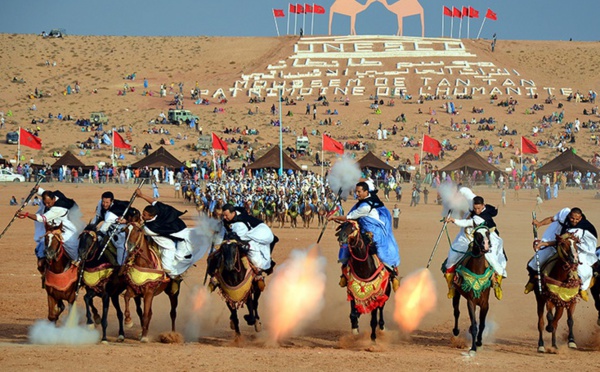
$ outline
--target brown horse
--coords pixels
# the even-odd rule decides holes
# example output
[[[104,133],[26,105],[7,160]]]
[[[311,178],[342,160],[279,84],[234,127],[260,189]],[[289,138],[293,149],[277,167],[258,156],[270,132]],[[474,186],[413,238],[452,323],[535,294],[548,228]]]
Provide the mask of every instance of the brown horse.
[[[273,200],[267,203],[266,203],[264,215],[265,215],[265,222],[269,227],[273,227],[273,225],[275,221],[277,205],[275,201],[276,200]]]
[[[287,212],[286,204],[282,197],[280,198],[276,205],[275,214],[276,212],[276,220],[277,220],[279,224],[279,228],[284,228]]]
[[[124,274],[128,284],[125,296],[125,324],[131,324],[131,320],[128,303],[130,298],[134,298],[136,305],[136,311],[140,319],[142,330],[140,342],[148,342],[148,334],[149,326],[152,316],[152,304],[154,297],[164,291],[169,297],[171,308],[170,312],[172,331],[175,331],[180,280],[170,279],[163,270],[156,244],[144,235],[142,224],[137,221],[129,222],[126,229],[127,233],[126,247],[129,253],[128,258],[124,266]],[[144,302],[143,311],[141,305],[142,298]]]
[[[83,283],[86,288],[86,293],[84,299],[86,306],[87,325],[93,325],[92,312],[95,320],[102,325],[102,344],[107,342],[106,332],[108,321],[108,316],[109,304],[111,300],[116,311],[119,324],[119,334],[117,339],[118,343],[124,341],[123,314],[119,302],[119,295],[127,288],[127,283],[124,276],[119,274],[118,266],[116,266],[116,258],[109,258],[109,255],[116,254],[116,250],[106,249],[104,254],[100,255],[104,242],[99,242],[97,234],[95,230],[96,225],[88,225],[81,234],[79,238],[79,251],[82,258],[83,270]],[[93,298],[97,296],[102,299],[102,317],[100,318],[97,310],[93,304]]]
[[[578,275],[577,270],[579,261],[577,249],[578,239],[573,233],[566,233],[556,237],[556,255],[550,258],[541,270],[542,292],[535,285],[535,290],[537,305],[539,338],[538,343],[538,352],[545,352],[543,337],[544,323],[544,308],[547,312],[546,316],[548,324],[545,330],[552,333],[552,346],[557,349],[556,338],[556,332],[559,321],[565,309],[567,310],[568,342],[569,348],[577,348],[574,338],[573,329],[574,322],[573,317],[579,295],[581,280]]]
[[[324,225],[327,218],[327,208],[324,202],[318,202],[317,206],[318,226],[319,227],[323,226]]]
[[[471,323],[469,330],[472,338],[472,345],[469,354],[475,355],[478,347],[482,347],[482,337],[485,326],[486,317],[489,309],[489,297],[494,271],[485,258],[485,254],[492,249],[489,229],[484,226],[479,226],[474,230],[472,243],[464,258],[456,266],[456,274],[454,284],[456,291],[452,301],[453,305],[455,321],[453,331],[454,336],[458,336],[459,332],[458,323],[460,315],[460,310],[459,306],[461,296],[465,298]],[[476,307],[479,307],[479,328],[477,323],[476,312]]]
[[[71,264],[71,259],[65,251],[63,235],[62,236],[63,228],[62,223],[58,226],[53,226],[46,223],[45,245],[46,268],[45,271],[45,287],[48,298],[48,319],[52,322],[56,322],[65,308],[63,301],[65,301],[72,306],[76,298],[78,271],[77,266]]]
[[[350,316],[353,334],[359,334],[359,325],[358,321],[361,314],[371,313],[371,340],[376,341],[376,329],[384,330],[383,310],[391,290],[390,275],[388,271],[372,251],[372,243],[365,241],[360,232],[357,221],[349,220],[338,227],[336,235],[341,246],[347,245],[349,252],[348,265],[342,269],[347,281],[347,297],[351,304],[351,311]]]
[[[297,220],[299,213],[299,207],[297,202],[292,202],[289,207],[287,211],[287,213],[290,217],[290,227],[295,229],[296,227],[297,229]]]
[[[245,305],[248,310],[248,314],[243,317],[249,326],[254,326],[256,332],[261,332],[261,324],[258,312],[258,302],[261,292],[258,279],[262,279],[262,275],[257,274],[257,273],[250,263],[246,255],[248,248],[247,244],[240,241],[236,234],[227,233],[219,249],[208,258],[208,265],[212,274],[218,283],[219,290],[230,312],[230,328],[235,331],[236,337],[240,335],[239,323],[237,310]]]
[[[301,209],[302,211],[301,215],[303,222],[303,227],[306,228],[310,228],[310,223],[311,223],[314,216],[314,212],[310,203],[310,199],[306,198]]]
[[[590,291],[594,300],[595,307],[598,313],[597,325],[600,326],[600,262],[597,262],[594,266],[594,276],[595,278],[593,284],[590,288]]]

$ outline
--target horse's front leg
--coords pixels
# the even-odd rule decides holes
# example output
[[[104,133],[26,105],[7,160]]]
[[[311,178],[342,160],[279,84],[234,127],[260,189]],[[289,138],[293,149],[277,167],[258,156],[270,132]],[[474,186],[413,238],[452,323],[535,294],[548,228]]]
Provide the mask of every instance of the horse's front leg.
[[[115,293],[111,296],[111,300],[116,312],[119,325],[119,331],[118,335],[117,342],[123,342],[125,338],[124,333],[124,318],[119,301],[119,293]]]
[[[360,315],[355,306],[355,302],[353,299],[350,303],[351,311],[349,316],[351,321],[352,332],[355,336],[359,334],[359,324],[358,322]]]
[[[376,307],[371,313],[371,318],[370,322],[371,330],[371,335],[370,337],[372,342],[374,343],[376,339],[376,330],[378,325],[377,316],[378,310]]]
[[[482,344],[482,338],[483,334],[486,324],[486,317],[489,310],[489,291],[488,293],[488,298],[484,300],[482,304],[480,304],[479,325],[479,330],[478,332],[476,346],[481,348]]]
[[[556,307],[554,318],[552,324],[552,346],[557,349],[558,349],[558,347],[556,341],[556,333],[559,321],[562,316],[564,309],[563,307]]]
[[[379,329],[383,331],[385,330],[385,323],[383,313],[384,307],[385,305],[379,308],[379,320],[378,325],[379,323]]]
[[[239,320],[237,314],[237,309],[231,305],[227,304],[228,307],[230,311],[230,328],[235,331],[236,337],[236,338],[240,336],[241,334],[239,327]]]
[[[473,300],[467,300],[467,305],[469,316],[471,323],[470,329],[469,329],[472,339],[472,346],[469,353],[471,355],[475,355],[477,350],[476,339],[478,329],[476,314],[476,306]]]
[[[101,342],[103,343],[107,343],[106,331],[108,323],[107,319],[108,317],[109,308],[110,302],[110,297],[106,292],[101,296],[102,302],[102,316],[101,320],[102,330],[102,338]]]
[[[568,338],[568,347],[572,349],[577,349],[577,346],[575,341],[573,332],[574,320],[573,316],[576,307],[576,303],[574,301],[567,309],[567,322],[569,331]]]
[[[94,295],[95,295],[93,291],[87,288],[86,287],[86,292],[83,298],[84,298],[84,302],[86,310],[86,323],[89,327],[93,329],[96,317],[97,315],[98,317],[97,311],[93,306],[93,299]],[[94,311],[94,321],[92,318],[92,313],[91,309],[95,310]]]
[[[541,295],[536,292],[537,309],[538,321],[538,331],[539,335],[538,344],[538,353],[545,353],[545,348],[543,339],[544,323],[544,318],[545,300]]]
[[[125,291],[124,298],[124,308],[125,306],[124,315],[124,326],[128,328],[130,328],[133,326],[133,322],[131,318],[131,316],[129,304],[130,300],[133,296],[132,292],[128,287]]]
[[[175,332],[176,328],[176,322],[177,312],[178,302],[179,290],[181,282],[181,280],[177,280],[177,289],[175,293],[171,293],[171,289],[173,285],[173,284],[168,288],[168,292],[167,292],[170,302],[171,307],[170,312],[171,323],[172,327],[172,331]]]
[[[455,337],[459,335],[460,331],[458,325],[458,323],[460,315],[460,306],[459,308],[461,295],[457,292],[456,292],[452,300],[453,308],[453,312],[455,321],[454,323],[453,334]]]
[[[142,319],[142,333],[140,339],[141,342],[145,343],[149,342],[148,336],[149,326],[152,316],[152,304],[154,296],[154,293],[150,292],[144,294],[144,305]]]
[[[48,321],[56,323],[64,307],[62,304],[62,301],[58,301],[53,298],[49,293],[47,297],[48,301]],[[62,305],[62,310],[61,308],[60,304],[61,305]]]

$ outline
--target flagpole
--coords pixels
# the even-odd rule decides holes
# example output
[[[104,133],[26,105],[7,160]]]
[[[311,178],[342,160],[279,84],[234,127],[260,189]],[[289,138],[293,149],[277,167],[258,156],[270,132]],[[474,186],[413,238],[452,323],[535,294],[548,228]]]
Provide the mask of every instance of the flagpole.
[[[453,31],[454,15],[454,6],[452,9],[451,26],[451,30],[450,37],[453,38]]]
[[[312,18],[311,23],[311,36],[313,35],[314,19],[315,7],[315,3],[313,3],[312,6],[312,11],[313,9],[311,20]]]
[[[324,173],[324,138],[322,133],[322,148],[321,165],[321,175],[323,179]]]
[[[283,176],[283,150],[282,129],[282,99],[283,89],[281,86],[279,89],[279,135],[280,157],[280,165],[279,176]]]
[[[419,166],[419,172],[421,175],[421,168],[423,156],[424,138],[424,133],[423,133],[421,149],[420,153]]]
[[[288,3],[288,7],[287,20],[287,35],[289,35],[289,25],[290,17],[289,12],[291,5],[292,4]]]
[[[114,128],[112,131],[111,129],[112,137],[112,146],[111,163],[114,168],[115,162],[114,157],[115,153],[114,140],[114,132],[115,134]]]
[[[444,6],[442,6],[442,34],[441,36],[443,39],[444,35],[444,16],[445,18],[444,11]]]
[[[277,34],[278,38],[280,35],[277,22],[276,19],[274,12],[273,14],[273,18],[275,23]]]
[[[298,12],[297,14],[298,7],[297,9],[297,5],[296,3],[296,7],[295,11],[296,10],[294,14],[295,14],[294,27],[293,34],[296,35],[297,33],[297,16]]]
[[[19,163],[20,162],[21,146],[21,142],[22,138],[21,133],[21,128],[19,125],[19,136],[18,143],[17,160],[17,167]]]
[[[462,27],[463,17],[464,17],[461,13],[461,17],[459,25],[459,40],[461,37],[462,31]]]
[[[302,28],[304,34],[305,25],[306,15],[306,9],[304,8],[303,17],[303,24],[302,22],[303,27]],[[305,7],[306,3],[304,3],[304,5]]]
[[[488,17],[484,17],[484,18],[479,31],[477,35],[477,38],[475,39],[479,39],[481,32],[487,18]]]
[[[471,8],[469,8],[469,12],[467,22],[467,39],[471,38],[470,37],[470,24],[471,12]]]

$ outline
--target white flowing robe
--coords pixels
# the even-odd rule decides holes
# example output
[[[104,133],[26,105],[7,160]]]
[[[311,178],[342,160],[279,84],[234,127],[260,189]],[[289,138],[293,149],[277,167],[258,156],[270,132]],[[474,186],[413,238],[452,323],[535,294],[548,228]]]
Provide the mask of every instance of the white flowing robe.
[[[270,228],[264,223],[259,224],[250,230],[244,222],[235,222],[230,225],[231,231],[237,234],[242,241],[249,243],[249,248],[248,257],[253,265],[262,270],[268,270],[271,266],[271,255],[270,244],[274,241],[274,236]]]
[[[596,251],[597,245],[597,238],[593,236],[590,232],[582,229],[575,228],[571,228],[566,231],[573,233],[581,240],[577,247],[580,263],[578,266],[578,274],[582,282],[581,290],[588,290],[593,274],[593,270],[592,266],[598,261],[599,257]],[[564,208],[553,217],[553,222],[547,228],[542,236],[542,241],[556,241],[556,236],[561,234],[562,226],[571,210],[570,208]],[[551,257],[557,252],[555,247],[549,246],[539,250],[538,255],[540,267]],[[536,259],[535,255],[529,262],[528,265],[532,270],[537,270]]]
[[[116,215],[110,211],[106,211],[104,217],[104,221],[100,227],[98,231],[106,235],[110,234],[109,230],[114,224],[118,232],[113,235],[112,241],[116,248],[117,260],[118,265],[123,265],[125,257],[125,246],[126,234],[122,229],[126,226],[123,224],[118,224],[117,222],[120,216]]]
[[[450,249],[446,263],[446,268],[448,269],[455,266],[462,258],[467,251],[472,240],[472,234],[474,227],[479,225],[485,221],[480,217],[476,215],[471,219],[455,220],[455,224],[462,228],[454,240]],[[490,231],[490,251],[485,254],[485,258],[497,274],[506,277],[507,275],[506,268],[507,262],[503,247],[503,241],[495,231]]]
[[[72,260],[78,260],[78,252],[79,236],[83,230],[84,226],[81,220],[77,221],[77,215],[82,216],[76,203],[70,210],[65,208],[54,206],[50,208],[47,212],[40,214],[36,214],[36,221],[42,223],[47,223],[54,226],[59,226],[62,222],[63,230],[62,236],[63,238],[65,251]]]

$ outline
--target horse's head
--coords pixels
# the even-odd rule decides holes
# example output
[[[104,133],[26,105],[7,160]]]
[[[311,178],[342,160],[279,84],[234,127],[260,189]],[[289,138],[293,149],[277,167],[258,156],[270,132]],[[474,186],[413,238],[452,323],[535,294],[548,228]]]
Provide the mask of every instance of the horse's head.
[[[360,230],[358,224],[357,220],[347,220],[347,221],[339,225],[336,230],[336,236],[338,237],[338,241],[341,245],[346,244],[351,244],[356,241],[359,237]]]
[[[490,237],[490,229],[486,226],[482,225],[475,228],[473,232],[473,238],[472,253],[477,256],[478,255],[485,254],[489,252],[492,248]]]
[[[53,261],[59,259],[64,251],[64,242],[62,232],[63,234],[63,227],[62,223],[57,226],[48,224],[45,225],[46,233],[44,237],[45,241],[45,256],[48,261]]]
[[[571,264],[578,264],[579,262],[577,246],[580,242],[579,238],[572,233],[564,233],[566,234],[556,236],[557,247],[557,251],[560,258],[567,262]]]
[[[78,252],[80,257],[88,257],[92,251],[95,247],[98,239],[98,236],[96,232],[96,224],[89,224],[83,231],[80,235],[79,238]]]
[[[238,263],[240,258],[240,250],[247,250],[247,244],[240,241],[239,237],[234,233],[227,233],[224,238],[221,244],[220,249],[221,256],[223,261],[222,262],[226,271],[240,270],[240,267]]]
[[[132,221],[127,224],[125,228],[126,236],[125,244],[127,252],[133,252],[137,248],[141,246],[144,240],[143,224],[137,221]]]

